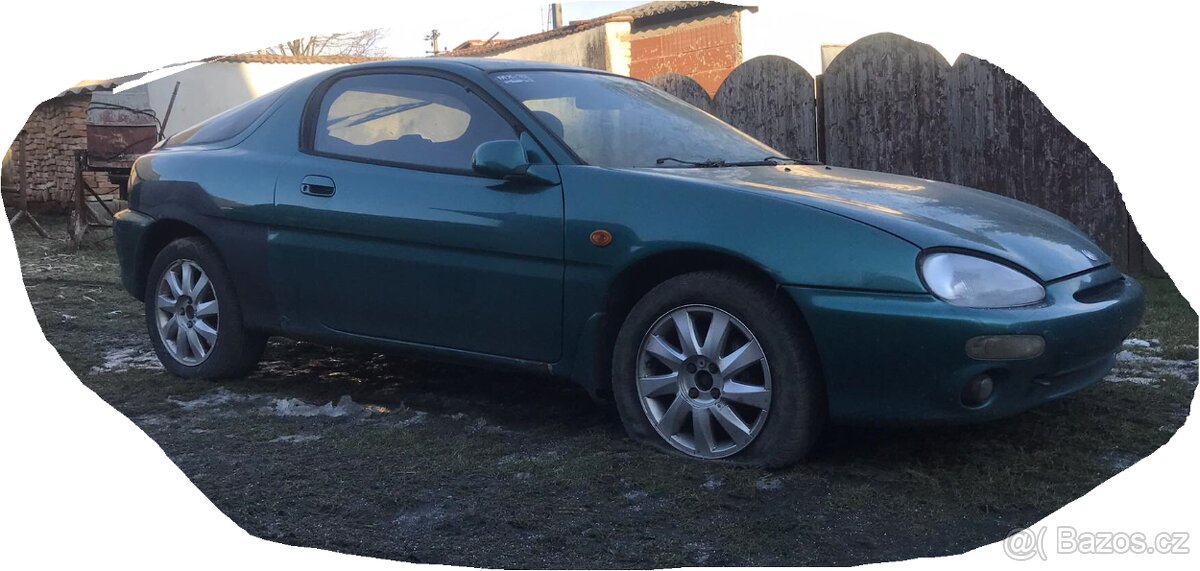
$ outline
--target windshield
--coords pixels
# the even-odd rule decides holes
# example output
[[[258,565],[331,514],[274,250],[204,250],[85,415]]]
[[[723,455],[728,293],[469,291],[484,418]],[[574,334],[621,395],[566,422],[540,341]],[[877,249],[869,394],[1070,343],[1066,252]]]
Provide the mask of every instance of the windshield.
[[[493,74],[494,80],[529,109],[545,127],[556,134],[587,164],[620,168],[713,166],[719,163],[758,162],[769,156],[778,156],[782,154],[706,113],[641,81],[595,73],[556,71],[524,71]]]

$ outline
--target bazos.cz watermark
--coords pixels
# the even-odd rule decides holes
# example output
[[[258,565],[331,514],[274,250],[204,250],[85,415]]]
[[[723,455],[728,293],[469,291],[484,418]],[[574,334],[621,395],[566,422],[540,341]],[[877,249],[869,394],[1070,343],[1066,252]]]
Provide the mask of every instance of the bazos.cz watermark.
[[[1024,561],[1038,558],[1045,561],[1049,554],[1080,554],[1093,555],[1126,554],[1152,555],[1157,554],[1186,554],[1190,552],[1188,545],[1189,536],[1188,532],[1166,532],[1154,533],[1107,531],[1082,531],[1070,526],[1060,526],[1055,529],[1048,546],[1048,528],[1026,529],[1014,529],[1007,537],[1003,544],[1006,555],[1015,560]]]

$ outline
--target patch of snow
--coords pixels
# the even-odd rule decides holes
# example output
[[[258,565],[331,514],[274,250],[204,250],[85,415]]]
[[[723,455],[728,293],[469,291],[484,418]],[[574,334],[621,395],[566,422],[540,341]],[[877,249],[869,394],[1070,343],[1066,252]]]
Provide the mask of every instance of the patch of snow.
[[[1117,451],[1104,452],[1100,457],[1101,461],[1109,468],[1115,472],[1119,472],[1128,468],[1140,460],[1139,456],[1130,453]]]
[[[426,411],[416,411],[413,416],[395,423],[398,426],[403,427],[407,427],[422,424],[426,421],[427,415]]]
[[[101,373],[124,372],[132,370],[162,370],[163,368],[154,351],[138,346],[112,349],[105,352],[102,364],[91,368],[91,373]]]
[[[705,489],[709,491],[715,491],[719,489],[724,485],[724,481],[717,477],[712,475],[708,475],[705,482],[701,486]]]
[[[274,373],[276,374],[290,371],[294,368],[291,364],[285,361],[277,360],[272,361],[263,361],[258,364],[256,373],[260,374],[267,373]]]
[[[1130,350],[1122,350],[1116,355],[1117,363],[1114,373],[1108,380],[1115,380],[1114,377],[1133,377],[1146,378],[1147,374],[1169,375],[1190,382],[1196,382],[1197,376],[1197,360],[1191,360],[1167,359],[1159,356],[1138,354]]]
[[[223,387],[207,394],[191,400],[181,400],[174,397],[168,397],[167,401],[180,407],[181,409],[189,411],[220,406],[234,402],[246,401],[249,397],[230,391]]]
[[[630,503],[628,509],[634,512],[641,512],[648,507],[646,501],[649,497],[649,493],[641,490],[634,489],[625,492],[621,495]]]
[[[1123,341],[1123,346],[1128,347],[1136,347],[1147,348],[1158,345],[1158,340],[1153,340],[1151,341],[1134,338],[1130,338]]]
[[[504,465],[521,462],[545,463],[558,461],[563,457],[563,453],[558,450],[549,450],[535,454],[530,454],[514,453],[503,456],[498,461],[498,465]]]
[[[471,432],[483,432],[493,434],[505,434],[509,432],[507,429],[487,422],[485,418],[479,418],[467,429]]]
[[[712,547],[704,543],[689,543],[684,546],[684,551],[688,556],[691,561],[697,565],[704,565],[710,562],[717,551]]]
[[[172,420],[162,415],[154,414],[150,415],[145,415],[134,418],[135,423],[144,426],[161,426],[171,424]]]
[[[1145,386],[1152,386],[1162,381],[1159,379],[1131,376],[1133,377],[1127,377],[1115,375],[1111,375],[1104,380],[1109,382],[1120,383],[1130,383]]]
[[[447,518],[446,506],[439,504],[428,504],[416,508],[412,510],[398,515],[393,521],[397,525],[408,527],[412,527],[419,526],[423,528]]]
[[[306,417],[323,416],[334,417],[370,415],[371,411],[354,402],[350,396],[344,395],[335,402],[330,402],[323,405],[313,405],[295,398],[283,399],[275,399],[273,411],[277,416],[291,416]]]
[[[300,443],[306,443],[322,439],[317,435],[311,435],[295,434],[293,435],[285,435],[277,437],[271,440],[271,442]]]
[[[1144,355],[1128,350],[1123,350],[1117,353],[1116,358],[1119,363],[1149,363],[1155,360],[1163,361],[1162,358]]]
[[[755,482],[755,487],[760,491],[768,491],[768,492],[781,490],[783,487],[783,481],[778,478],[761,478]]]
[[[645,499],[650,495],[646,492],[641,490],[631,490],[624,493],[623,497],[627,500],[635,502],[640,501]]]

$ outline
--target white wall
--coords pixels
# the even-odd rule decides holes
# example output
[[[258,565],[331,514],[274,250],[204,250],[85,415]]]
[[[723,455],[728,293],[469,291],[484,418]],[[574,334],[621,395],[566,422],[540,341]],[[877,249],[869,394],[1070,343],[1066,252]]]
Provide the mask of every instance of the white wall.
[[[545,41],[502,52],[489,57],[536,61],[591,68],[629,75],[629,44],[630,22],[608,22],[603,25]]]
[[[149,92],[150,105],[161,120],[165,115],[176,81],[181,82],[178,94],[166,127],[166,135],[169,136],[234,106],[310,75],[340,66],[323,64],[279,64],[212,62],[194,66],[174,74],[151,81],[146,84]]]

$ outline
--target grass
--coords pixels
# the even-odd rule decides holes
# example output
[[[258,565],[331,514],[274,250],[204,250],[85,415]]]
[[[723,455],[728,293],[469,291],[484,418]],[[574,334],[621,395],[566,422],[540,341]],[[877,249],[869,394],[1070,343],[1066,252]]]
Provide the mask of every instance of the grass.
[[[1135,378],[1145,382],[1102,382],[1074,397],[1010,419],[970,427],[893,429],[835,428],[808,463],[773,472],[686,461],[642,448],[626,439],[614,411],[569,386],[528,377],[284,341],[273,341],[258,373],[218,384],[177,379],[155,369],[96,370],[116,349],[143,355],[149,350],[139,303],[118,288],[114,253],[104,244],[69,254],[62,240],[44,240],[18,227],[17,241],[27,292],[47,338],[85,385],[144,429],[216,505],[250,533],[279,542],[409,561],[492,567],[666,567],[690,565],[845,565],[961,552],[997,540],[1063,506],[1166,443],[1186,419],[1196,386],[1197,315],[1168,280],[1144,279],[1149,303],[1145,321],[1133,335],[1150,346],[1133,346],[1112,379]],[[288,398],[319,406],[347,395],[370,408],[342,416],[281,416],[275,411]],[[64,236],[61,221],[46,220],[55,236]]]
[[[1156,339],[1161,341],[1163,349],[1163,357],[1169,359],[1193,360],[1197,358],[1197,314],[1169,279],[1144,277],[1140,280],[1146,290],[1149,302],[1146,309],[1146,315],[1142,324],[1135,333],[1136,337],[1143,339]]]

